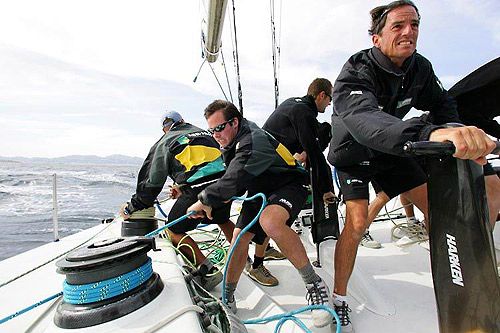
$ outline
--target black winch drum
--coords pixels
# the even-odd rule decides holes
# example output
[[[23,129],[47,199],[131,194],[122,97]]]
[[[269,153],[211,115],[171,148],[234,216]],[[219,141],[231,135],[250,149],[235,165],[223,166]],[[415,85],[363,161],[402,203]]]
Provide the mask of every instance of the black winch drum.
[[[155,242],[153,238],[139,237],[120,237],[97,242],[79,248],[69,253],[56,263],[58,273],[66,274],[66,282],[72,285],[80,285],[101,282],[128,273],[142,266],[150,260],[147,254],[148,250],[155,249]],[[101,324],[119,318],[132,312],[149,303],[159,295],[164,287],[160,277],[157,273],[153,272],[150,278],[140,285],[119,295],[100,301],[83,304],[73,304],[62,301],[58,306],[54,318],[54,322],[58,327],[67,329],[82,328]]]
[[[121,236],[143,236],[157,229],[158,227],[158,223],[156,219],[130,219],[122,222],[121,232]]]

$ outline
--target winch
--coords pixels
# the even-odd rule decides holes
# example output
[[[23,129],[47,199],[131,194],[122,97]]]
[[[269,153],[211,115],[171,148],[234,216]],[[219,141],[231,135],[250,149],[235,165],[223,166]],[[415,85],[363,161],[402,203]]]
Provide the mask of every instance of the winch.
[[[160,294],[163,288],[163,284],[159,275],[152,270],[151,260],[147,255],[148,251],[155,248],[155,238],[139,237],[122,237],[104,240],[76,249],[57,262],[57,272],[66,275],[63,292],[63,301],[58,305],[54,319],[55,324],[59,327],[71,329],[93,326],[116,319],[134,311],[147,304]]]

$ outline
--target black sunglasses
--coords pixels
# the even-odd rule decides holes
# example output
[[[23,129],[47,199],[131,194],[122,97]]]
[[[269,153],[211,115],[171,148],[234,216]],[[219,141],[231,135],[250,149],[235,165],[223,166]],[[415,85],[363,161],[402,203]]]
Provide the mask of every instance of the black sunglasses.
[[[330,98],[330,102],[332,102],[333,99],[331,95],[325,92],[325,95],[329,97]]]
[[[214,134],[216,132],[222,132],[225,128],[227,124],[230,124],[232,127],[232,123],[234,119],[235,118],[233,118],[218,125],[213,128],[208,128],[208,132],[212,134]]]

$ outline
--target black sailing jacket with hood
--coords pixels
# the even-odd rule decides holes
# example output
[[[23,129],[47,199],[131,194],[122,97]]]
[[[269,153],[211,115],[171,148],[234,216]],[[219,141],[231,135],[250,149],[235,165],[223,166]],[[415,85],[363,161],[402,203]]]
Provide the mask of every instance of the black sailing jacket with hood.
[[[316,179],[313,179],[313,185],[318,188],[320,193],[326,193],[333,190],[331,171],[322,152],[319,142],[318,128],[319,124],[317,120],[318,110],[313,96],[308,95],[301,98],[297,97],[287,99],[272,113],[262,128],[269,132],[293,154],[300,153],[305,150],[307,154],[310,165],[315,171]]]
[[[439,125],[450,122],[459,122],[455,102],[444,89],[434,73],[431,63],[425,58],[416,52],[404,62],[400,69],[377,48],[373,47],[355,54],[347,61],[335,83],[333,94],[332,137],[329,150],[328,161],[335,166],[339,167],[353,165],[383,153],[404,156],[403,145],[408,141],[428,140],[431,131],[441,127],[432,124]],[[405,121],[400,120],[413,108],[429,112],[434,124],[427,122],[422,118],[412,118]]]
[[[223,157],[226,167],[226,173],[215,183],[210,185],[197,196],[203,204],[213,207],[219,207],[236,195],[240,195],[247,190],[251,196],[258,192],[269,193],[289,183],[298,182],[305,185],[308,181],[307,171],[299,165],[287,148],[276,140],[268,133],[260,128],[254,123],[242,118],[237,133],[232,143],[223,149]]]
[[[131,212],[144,209],[153,206],[154,202],[161,191],[168,177],[180,185],[194,185],[218,178],[224,173],[224,166],[218,143],[212,137],[210,133],[188,123],[181,123],[176,125],[163,135],[161,139],[152,147],[139,172],[136,192],[132,197],[128,207]]]

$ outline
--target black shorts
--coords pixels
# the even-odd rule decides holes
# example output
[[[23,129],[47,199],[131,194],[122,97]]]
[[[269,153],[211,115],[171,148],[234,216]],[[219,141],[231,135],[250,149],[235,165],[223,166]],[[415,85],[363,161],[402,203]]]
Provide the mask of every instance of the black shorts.
[[[307,186],[299,182],[295,182],[286,185],[274,191],[265,194],[267,198],[267,205],[278,205],[286,209],[289,214],[289,218],[286,223],[290,227],[305,204],[308,193]],[[255,217],[261,208],[262,200],[260,198],[250,201],[244,201],[242,207],[236,226],[238,228],[242,229],[248,225]],[[258,244],[262,244],[267,236],[258,222],[251,227],[248,231],[254,234],[253,241]],[[249,193],[248,196],[251,196],[256,193]]]
[[[371,180],[375,183],[378,190],[382,190],[391,198],[426,183],[427,177],[423,170],[413,158],[395,156],[386,154],[378,157],[371,160],[362,162],[357,165],[341,168],[337,168],[337,171],[344,200],[365,199],[369,200],[369,190],[368,185]]]
[[[483,166],[483,170],[484,176],[489,176],[497,174],[497,173],[493,167],[490,163],[488,163]]]
[[[177,234],[184,233],[195,229],[200,224],[223,224],[229,221],[231,205],[230,202],[223,206],[212,210],[212,215],[213,219],[211,220],[205,217],[204,218],[190,219],[186,219],[176,224],[168,229]],[[183,193],[176,201],[172,207],[168,215],[168,221],[171,222],[180,217],[186,214],[187,209],[198,200],[197,197],[198,193],[205,188],[208,184],[205,186],[201,186],[195,189],[183,189]]]

